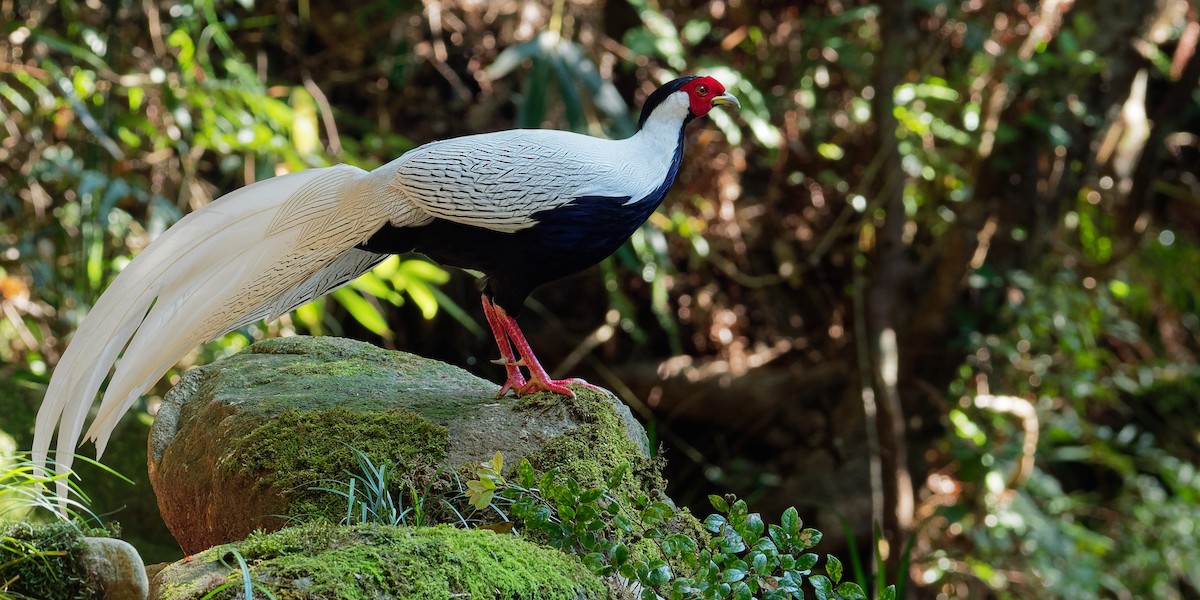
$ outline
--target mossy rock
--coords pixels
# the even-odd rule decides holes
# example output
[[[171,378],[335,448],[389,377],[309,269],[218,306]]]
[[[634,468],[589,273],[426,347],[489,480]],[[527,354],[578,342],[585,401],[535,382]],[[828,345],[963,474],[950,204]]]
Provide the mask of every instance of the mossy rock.
[[[336,598],[348,600],[485,598],[498,599],[584,599],[609,597],[605,585],[588,571],[576,557],[529,543],[517,537],[476,529],[458,529],[447,526],[414,528],[373,525],[337,526],[322,522],[313,522],[266,534],[257,532],[245,541],[218,546],[166,567],[155,576],[149,597],[153,600],[187,600],[200,598],[220,588],[211,598],[240,598],[247,578],[237,563],[240,556],[246,563],[250,582],[259,592],[268,591],[279,600]]]
[[[108,532],[100,529],[82,529],[73,523],[61,522],[38,524],[27,522],[0,522],[0,598],[50,598],[62,600],[104,598],[111,600],[143,600],[148,592],[148,580],[140,557],[135,549],[126,542],[108,537]]]
[[[541,469],[559,468],[584,481],[595,481],[616,465],[628,463],[639,477],[626,478],[642,492],[656,495],[663,485],[649,456],[645,433],[616,397],[577,387],[575,400],[543,393],[520,399],[495,397],[499,387],[453,366],[401,352],[386,351],[362,342],[330,337],[297,337],[260,341],[239,354],[189,372],[166,397],[151,432],[149,470],[164,519],[187,554],[241,539],[256,529],[275,530],[287,523],[287,517],[324,517],[336,522],[344,515],[346,503],[333,493],[309,489],[348,479],[346,473],[359,471],[352,448],[364,453],[377,465],[393,465],[421,490],[434,472],[459,469],[491,458],[499,450],[513,466],[524,456]]]

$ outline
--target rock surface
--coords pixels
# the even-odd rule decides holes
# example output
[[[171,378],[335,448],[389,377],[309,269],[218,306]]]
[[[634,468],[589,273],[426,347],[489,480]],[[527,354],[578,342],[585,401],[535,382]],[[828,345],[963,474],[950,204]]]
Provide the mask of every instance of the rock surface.
[[[242,353],[192,371],[166,396],[151,433],[149,471],[165,521],[187,554],[244,538],[256,529],[275,530],[287,523],[283,515],[325,515],[337,522],[344,513],[346,504],[331,493],[309,490],[358,469],[351,447],[368,455],[377,464],[397,464],[405,473],[420,474],[482,462],[500,450],[510,465],[525,457],[542,469],[561,465],[585,480],[624,460],[647,460],[649,447],[645,432],[616,398],[578,388],[575,401],[543,393],[522,399],[494,398],[499,386],[442,363],[349,340],[326,337],[295,337],[258,342]]]
[[[403,599],[445,598],[546,599],[576,599],[605,598],[609,595],[603,583],[589,572],[575,556],[527,542],[517,537],[476,529],[457,529],[446,526],[414,528],[371,525],[337,526],[326,523],[310,523],[266,534],[255,534],[242,542],[215,547],[164,568],[155,576],[150,597],[156,600],[195,600],[226,584],[239,591],[248,583],[259,592],[268,591],[278,598]],[[242,572],[237,558],[247,561],[247,570]]]
[[[135,548],[127,542],[118,539],[102,537],[86,537],[79,559],[81,566],[93,583],[103,591],[102,600],[143,600],[148,597],[149,581],[141,557]]]

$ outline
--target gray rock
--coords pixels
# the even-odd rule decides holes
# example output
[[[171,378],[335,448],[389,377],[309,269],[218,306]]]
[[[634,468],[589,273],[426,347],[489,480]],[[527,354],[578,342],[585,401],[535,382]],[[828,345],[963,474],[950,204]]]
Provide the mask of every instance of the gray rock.
[[[80,566],[87,574],[90,581],[94,583],[94,588],[103,590],[102,599],[107,600],[143,600],[147,598],[149,590],[149,581],[140,556],[135,548],[125,541],[106,537],[86,537],[79,559]]]

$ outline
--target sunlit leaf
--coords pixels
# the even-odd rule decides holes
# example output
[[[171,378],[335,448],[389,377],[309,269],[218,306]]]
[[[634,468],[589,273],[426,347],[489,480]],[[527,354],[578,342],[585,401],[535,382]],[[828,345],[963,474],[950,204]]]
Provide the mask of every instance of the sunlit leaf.
[[[385,318],[377,306],[369,302],[356,292],[349,288],[344,287],[337,290],[332,293],[333,298],[341,304],[358,323],[376,335],[389,339],[394,335],[388,326]]]

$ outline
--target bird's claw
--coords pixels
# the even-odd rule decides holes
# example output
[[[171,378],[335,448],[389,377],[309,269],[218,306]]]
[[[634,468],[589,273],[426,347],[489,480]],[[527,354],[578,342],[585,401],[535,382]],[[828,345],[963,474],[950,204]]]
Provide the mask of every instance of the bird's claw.
[[[504,366],[514,366],[521,367],[526,366],[525,360],[523,358],[515,361],[511,361],[507,359],[503,358],[493,359],[490,361],[492,364]]]
[[[518,397],[523,397],[541,391],[547,391],[572,398],[576,397],[574,392],[565,386],[566,383],[571,383],[571,380],[541,380],[535,379],[530,381],[517,391]]]
[[[504,397],[510,389],[515,392],[519,398],[522,395],[520,390],[526,387],[527,383],[524,377],[518,372],[518,373],[510,375],[496,395],[497,399]]]
[[[580,378],[571,378],[562,380],[544,379],[533,379],[517,390],[517,396],[522,397],[541,391],[547,391],[572,398],[575,398],[575,393],[566,385],[578,385],[598,392],[605,393],[603,389],[591,384]]]

